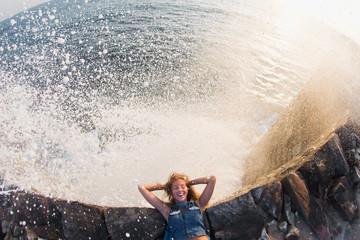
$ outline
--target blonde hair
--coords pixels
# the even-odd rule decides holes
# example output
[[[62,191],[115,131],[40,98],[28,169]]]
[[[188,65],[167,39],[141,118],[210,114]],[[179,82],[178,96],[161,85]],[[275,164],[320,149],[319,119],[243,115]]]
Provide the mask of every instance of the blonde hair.
[[[164,189],[169,201],[172,205],[175,205],[176,203],[173,197],[172,190],[172,186],[174,182],[180,179],[185,181],[185,183],[188,189],[187,201],[189,201],[192,199],[196,201],[198,200],[200,196],[191,185],[190,182],[188,175],[176,173],[172,173],[169,178],[165,185],[165,187]]]

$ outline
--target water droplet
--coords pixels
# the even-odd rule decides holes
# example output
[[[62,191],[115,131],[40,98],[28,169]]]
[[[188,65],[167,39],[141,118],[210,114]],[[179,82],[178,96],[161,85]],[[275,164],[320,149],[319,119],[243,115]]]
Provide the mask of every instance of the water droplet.
[[[70,79],[68,78],[70,77],[65,76],[63,79],[63,83],[66,84],[68,83]]]
[[[63,44],[67,41],[63,38],[58,38],[57,42],[60,44]]]

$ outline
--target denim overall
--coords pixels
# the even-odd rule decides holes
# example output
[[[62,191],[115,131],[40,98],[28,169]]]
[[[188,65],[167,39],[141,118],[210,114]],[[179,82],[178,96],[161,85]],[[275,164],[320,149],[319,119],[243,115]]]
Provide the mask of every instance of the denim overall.
[[[182,240],[190,238],[199,236],[206,235],[206,229],[204,225],[201,211],[195,201],[192,200],[181,205],[185,207],[185,215],[181,210],[179,204],[171,208],[168,218],[168,223],[166,227],[165,236],[164,240]]]

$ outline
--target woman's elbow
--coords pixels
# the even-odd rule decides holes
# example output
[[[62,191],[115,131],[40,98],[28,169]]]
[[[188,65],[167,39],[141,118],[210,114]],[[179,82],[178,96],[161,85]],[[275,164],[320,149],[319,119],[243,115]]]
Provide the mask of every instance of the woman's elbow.
[[[145,187],[143,184],[142,184],[138,184],[138,190],[140,191],[146,188]]]
[[[212,175],[208,178],[210,178],[210,182],[211,181],[215,183],[216,183],[216,177],[213,175]]]

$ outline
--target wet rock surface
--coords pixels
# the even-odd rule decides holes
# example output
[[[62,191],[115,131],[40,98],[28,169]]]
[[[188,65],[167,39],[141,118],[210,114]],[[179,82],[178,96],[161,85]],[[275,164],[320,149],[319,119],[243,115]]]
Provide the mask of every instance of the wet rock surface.
[[[312,230],[316,233],[319,239],[329,239],[329,232],[327,228],[327,224],[322,207],[319,200],[316,199],[310,192],[304,180],[299,173],[291,173],[282,182],[284,186],[285,190],[294,204],[298,212],[300,212],[304,219],[308,224]]]
[[[65,239],[108,239],[108,234],[103,213],[103,209],[96,206],[85,205],[78,202],[55,201],[56,207],[61,217],[61,223]]]
[[[333,186],[329,193],[329,198],[332,202],[335,208],[337,208],[339,212],[343,215],[346,220],[350,221],[356,216],[358,208],[356,200],[351,188],[346,178],[347,177],[342,177],[338,179],[333,183]]]
[[[135,208],[109,208],[104,211],[105,219],[110,238],[113,239],[162,239],[164,234],[165,226],[165,220],[160,213],[156,209],[142,208]]]
[[[216,239],[250,239],[255,237],[259,238],[265,223],[265,213],[255,203],[250,193],[248,193],[233,199],[219,204],[208,209],[207,208],[207,212],[213,233]]]
[[[265,185],[260,188],[261,192],[256,194],[255,192],[260,190],[259,189],[252,191],[254,199],[257,205],[258,205],[267,213],[272,217],[279,220],[281,219],[283,202],[283,191],[281,182],[277,181],[273,182]]]
[[[358,125],[350,122],[336,131],[334,137],[317,151],[313,158],[298,169],[282,179],[259,186],[244,194],[222,202],[208,208],[204,213],[204,217],[211,239],[223,240],[274,239],[283,239],[290,240],[305,239],[322,240],[330,239],[341,240],[358,239],[360,231],[360,221],[358,207],[360,203],[360,134]],[[13,186],[7,185],[5,181],[0,179],[0,218],[1,224],[0,239],[7,239],[109,239],[162,239],[165,227],[165,222],[160,213],[153,208],[113,208],[93,206],[76,202],[53,199],[17,189]]]
[[[61,223],[61,217],[54,203],[51,199],[29,193],[23,192],[12,192],[0,195],[1,208],[0,206],[2,229],[2,233],[5,234],[5,240],[7,236],[17,238],[24,236],[40,236],[43,238],[47,239],[66,238],[63,234],[63,226]]]

